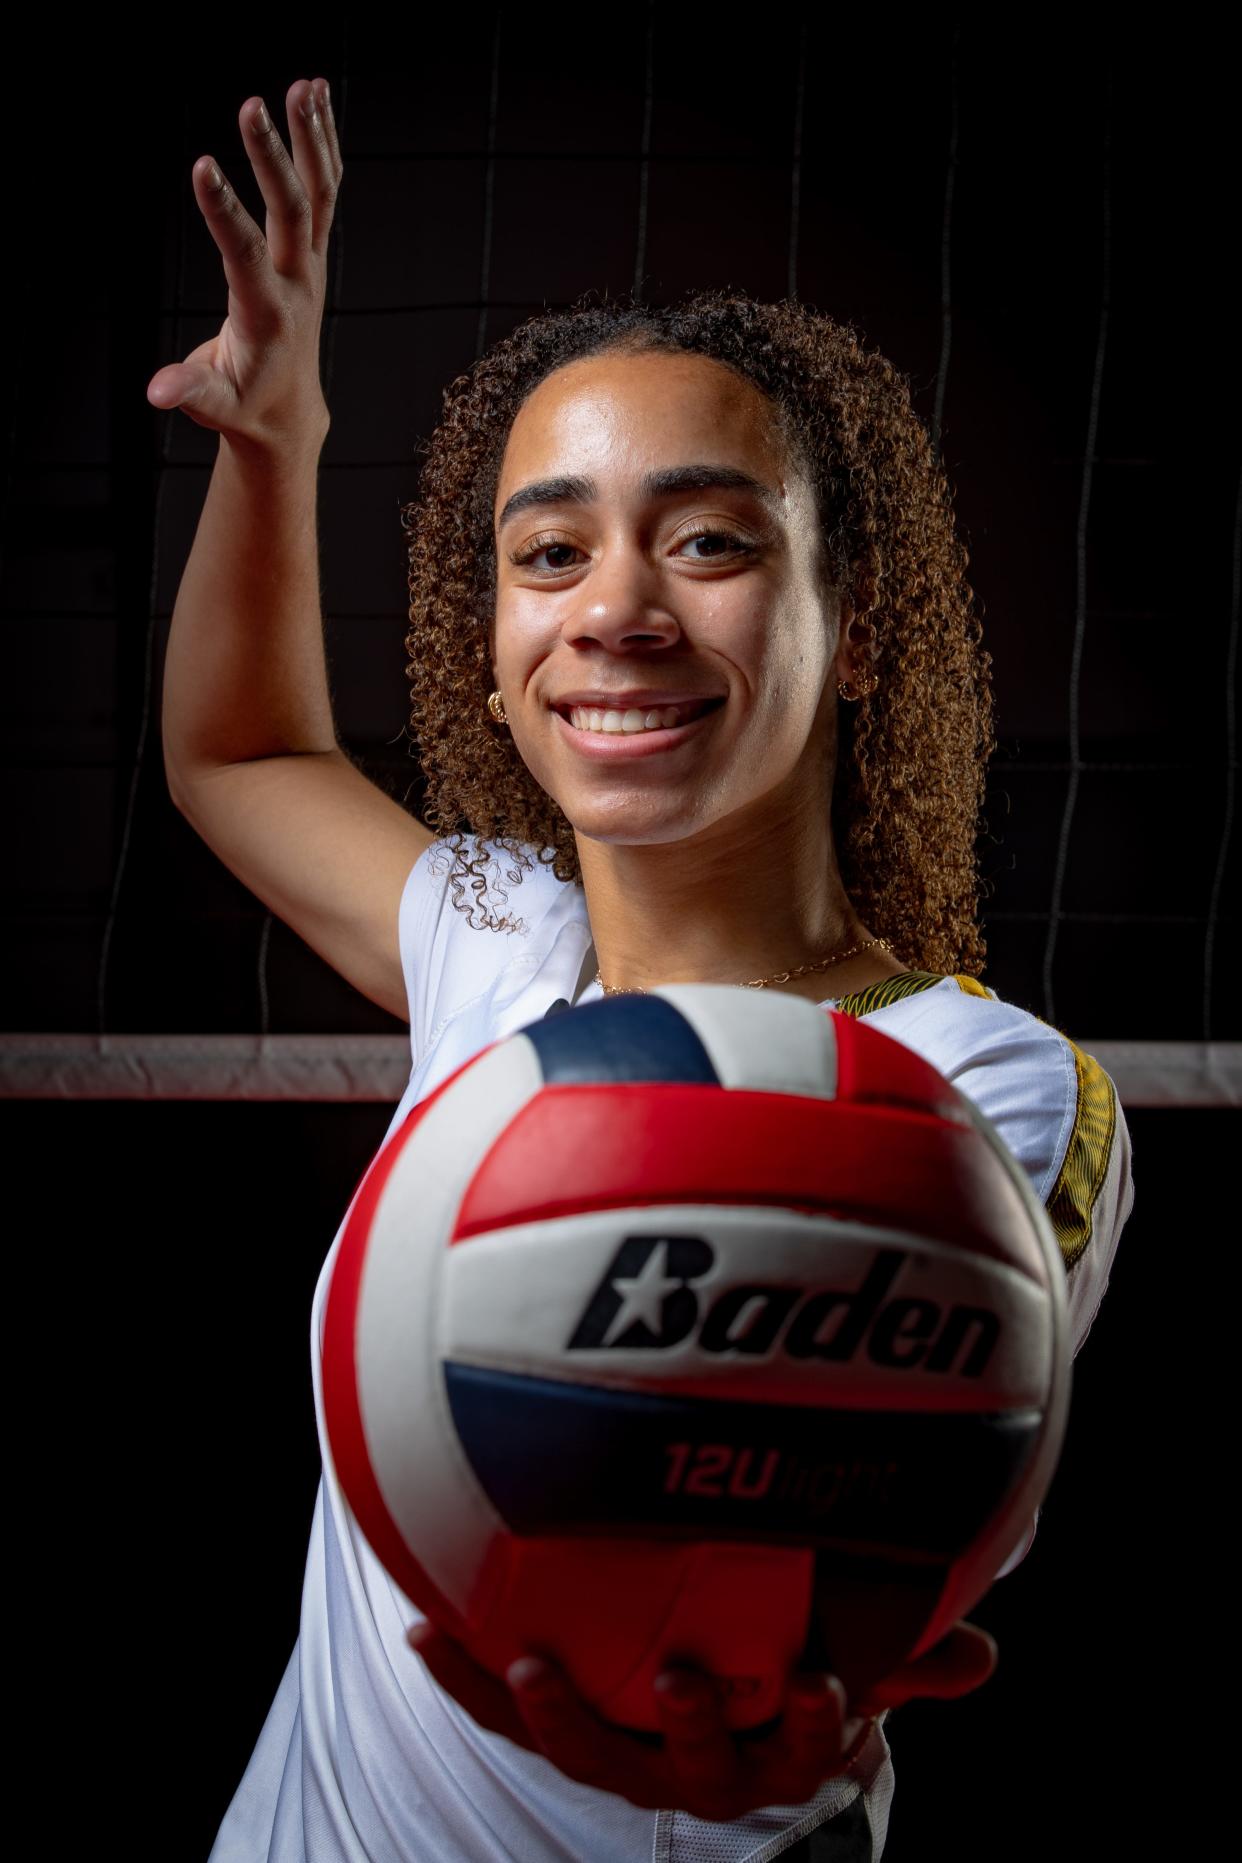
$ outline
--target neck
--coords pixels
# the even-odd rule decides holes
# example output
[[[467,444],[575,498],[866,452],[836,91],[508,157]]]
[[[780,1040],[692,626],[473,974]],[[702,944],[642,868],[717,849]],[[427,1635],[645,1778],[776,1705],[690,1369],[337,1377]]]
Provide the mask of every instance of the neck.
[[[602,980],[609,988],[648,990],[666,982],[741,984],[819,961],[875,936],[855,911],[842,884],[825,810],[812,825],[792,810],[784,818],[745,821],[736,815],[690,837],[662,843],[616,844],[576,835],[590,924]],[[875,946],[829,967],[770,986],[817,1001],[838,997],[903,970],[899,957]]]

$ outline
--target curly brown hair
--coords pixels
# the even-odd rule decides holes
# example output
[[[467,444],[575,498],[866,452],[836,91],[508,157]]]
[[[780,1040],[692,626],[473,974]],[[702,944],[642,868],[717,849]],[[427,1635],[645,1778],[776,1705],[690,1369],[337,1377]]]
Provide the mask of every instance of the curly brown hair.
[[[763,304],[733,292],[709,290],[667,307],[605,300],[532,316],[446,388],[442,421],[427,443],[417,496],[400,510],[408,537],[410,726],[428,786],[424,819],[452,847],[454,904],[483,915],[477,929],[514,930],[520,923],[484,904],[489,865],[481,843],[511,855],[510,882],[533,870],[532,853],[563,882],[581,881],[574,830],[558,804],[541,788],[485,707],[492,681],[490,638],[497,596],[493,506],[507,438],[523,401],[544,378],[570,361],[616,349],[690,351],[729,365],[772,401],[777,426],[815,488],[829,578],[876,628],[878,689],[869,698],[841,706],[831,825],[842,881],[861,919],[913,968],[978,975],[984,965],[976,843],[987,760],[994,747],[990,669],[965,572],[969,557],[956,532],[950,488],[911,400],[908,380],[849,327],[794,300]],[[472,906],[462,898],[466,880],[476,896]]]

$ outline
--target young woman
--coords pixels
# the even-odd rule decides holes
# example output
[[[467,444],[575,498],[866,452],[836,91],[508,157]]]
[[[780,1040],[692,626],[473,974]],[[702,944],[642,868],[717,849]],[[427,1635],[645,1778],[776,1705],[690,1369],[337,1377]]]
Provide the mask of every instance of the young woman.
[[[689,980],[784,990],[871,1020],[930,1059],[989,1115],[1045,1199],[1064,1252],[1076,1349],[1097,1308],[1131,1197],[1128,1139],[1111,1081],[1069,1040],[984,987],[974,843],[991,732],[989,682],[947,487],[899,373],[827,316],[710,292],[669,311],[608,305],[533,318],[454,382],[408,510],[412,724],[428,783],[427,829],[367,781],[337,745],[323,659],[315,530],[316,466],[330,420],[317,380],[324,263],[341,164],[326,85],[297,82],[287,96],[293,159],[253,98],[239,120],[268,211],[265,237],[203,159],[193,180],[231,289],[221,335],[153,378],[148,398],[220,432],[220,452],[174,614],[163,687],[166,770],[176,805],[242,881],[367,995],[410,1023],[413,1071],[388,1131],[472,1053],[547,1013],[609,993]],[[914,1695],[959,1696],[987,1680],[997,1656],[990,1637],[967,1624],[856,1703],[828,1675],[793,1676],[781,1725],[761,1740],[733,1740],[706,1677],[671,1671],[656,1687],[665,1743],[658,1749],[600,1721],[551,1663],[523,1657],[502,1684],[431,1628],[381,1569],[345,1507],[326,1451],[320,1389],[320,1322],[335,1241],[314,1297],[311,1365],[325,1462],[307,1561],[300,1637],[212,1853],[213,1863],[435,1859],[441,1863],[880,1857],[893,1781],[883,1714]]]

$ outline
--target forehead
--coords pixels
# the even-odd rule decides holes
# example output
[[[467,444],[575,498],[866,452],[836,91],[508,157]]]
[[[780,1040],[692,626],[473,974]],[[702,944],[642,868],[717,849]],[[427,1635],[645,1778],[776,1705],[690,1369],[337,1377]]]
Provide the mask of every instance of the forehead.
[[[654,466],[703,460],[736,465],[782,485],[790,470],[773,404],[754,385],[727,366],[709,358],[684,353],[644,352],[636,354],[614,353],[576,360],[554,371],[531,392],[514,419],[502,463],[495,508],[498,513],[510,493],[524,480],[575,472],[595,478],[637,479]]]

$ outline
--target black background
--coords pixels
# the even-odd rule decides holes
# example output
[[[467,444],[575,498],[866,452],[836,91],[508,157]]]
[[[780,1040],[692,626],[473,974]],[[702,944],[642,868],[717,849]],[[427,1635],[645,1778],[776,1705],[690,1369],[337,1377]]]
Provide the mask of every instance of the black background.
[[[991,985],[1080,1039],[1237,1039],[1236,862],[1224,857],[1234,794],[1226,671],[1236,650],[1238,433],[1224,53],[1213,44],[1065,22],[818,13],[738,20],[675,7],[593,19],[504,8],[398,25],[228,29],[168,18],[132,45],[114,21],[97,45],[36,28],[7,112],[11,335],[0,618],[6,634],[2,780],[9,841],[2,1024],[9,1030],[403,1032],[266,913],[170,807],[159,753],[159,682],[169,617],[214,458],[214,438],[145,401],[149,377],[218,329],[226,301],[219,259],[191,198],[191,164],[212,153],[263,223],[236,117],[260,93],[284,130],[284,91],[299,75],[330,78],[345,154],[323,362],[333,422],[320,479],[324,610],[340,738],[378,783],[418,809],[417,750],[406,737],[403,503],[446,382],[532,309],[639,282],[652,302],[723,283],[768,299],[788,292],[796,172],[796,292],[856,327],[906,372],[928,425],[942,399],[941,441],[995,663],[999,716],[984,849]],[[205,1857],[292,1647],[318,1462],[308,1363],[310,1295],[332,1233],[391,1116],[388,1106],[8,1103],[14,1193],[35,1208],[12,1248],[18,1345],[19,1630],[39,1630],[28,1722],[70,1757],[53,1808],[66,1827],[160,1857]],[[1223,1397],[1214,1274],[1232,1112],[1131,1112],[1138,1198],[1104,1307],[1078,1364],[1068,1445],[1030,1557],[975,1613],[1000,1641],[1002,1669],[976,1698],[903,1708],[891,1726],[898,1787],[886,1858],[1156,1855],[1182,1841],[1199,1742],[1212,1736],[1193,1650],[1216,1643],[1215,1467],[1198,1446]],[[1078,755],[1069,722],[1077,640]]]

